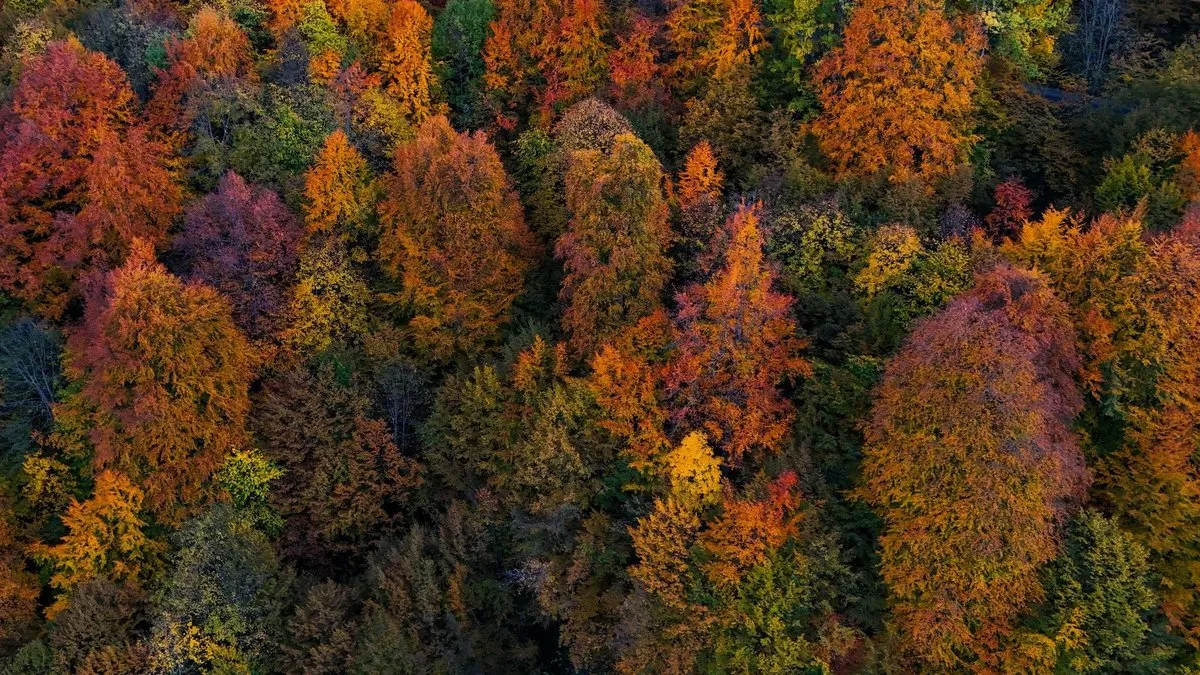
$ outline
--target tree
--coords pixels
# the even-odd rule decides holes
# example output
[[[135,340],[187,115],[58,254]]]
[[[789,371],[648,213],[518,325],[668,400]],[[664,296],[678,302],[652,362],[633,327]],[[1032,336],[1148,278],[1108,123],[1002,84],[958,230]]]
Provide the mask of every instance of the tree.
[[[1071,378],[1078,365],[1068,311],[1038,274],[1001,267],[979,278],[975,288],[949,304],[941,313],[920,323],[887,368],[867,425],[860,492],[884,520],[881,539],[882,575],[890,594],[891,626],[900,638],[903,653],[930,668],[949,668],[988,660],[1012,630],[1017,615],[1042,596],[1039,568],[1057,555],[1056,528],[1088,485],[1088,473],[1070,425],[1082,402]]]
[[[0,442],[8,446],[10,452],[29,448],[33,431],[48,431],[53,420],[53,406],[57,401],[61,383],[61,337],[57,332],[28,317],[17,319],[0,331],[0,414],[6,433],[0,434]]]
[[[915,175],[929,177],[949,173],[962,159],[967,145],[973,140],[965,125],[972,108],[971,98],[981,68],[982,38],[979,26],[972,19],[948,20],[940,4],[932,0],[870,0],[857,5],[845,30],[843,44],[819,62],[814,75],[824,112],[814,121],[813,130],[839,177],[867,176],[886,166],[899,181]]]
[[[560,108],[593,94],[603,82],[607,69],[606,62],[608,47],[604,42],[606,9],[602,0],[556,0],[549,2],[526,0],[500,0],[496,5],[496,16],[491,25],[491,32],[484,45],[483,57],[485,66],[484,82],[489,106],[499,128],[513,130],[523,114],[533,113],[534,123],[543,128],[548,126]]]
[[[103,577],[119,582],[137,585],[156,569],[163,545],[148,538],[143,530],[146,524],[140,517],[144,493],[123,474],[112,471],[104,471],[97,475],[92,497],[83,502],[73,501],[63,518],[67,533],[59,544],[36,544],[30,548],[31,554],[54,569],[49,584],[60,592],[53,605],[46,610],[50,619],[70,605],[72,593],[81,584]]]
[[[371,299],[371,291],[359,273],[353,268],[343,247],[337,241],[327,241],[312,246],[301,255],[296,285],[293,290],[288,310],[288,324],[281,337],[284,344],[303,355],[312,356],[336,346],[352,346],[360,343],[370,329],[368,305]]]
[[[696,280],[712,272],[719,261],[710,258],[708,254],[719,253],[722,247],[718,242],[723,234],[721,226],[724,207],[722,195],[724,176],[719,168],[711,145],[706,141],[701,141],[690,150],[678,178],[676,193],[680,214],[680,234],[676,242],[677,250],[675,257],[687,273],[686,278]]]
[[[1034,215],[1031,207],[1034,195],[1018,178],[1010,178],[997,185],[994,191],[995,208],[985,217],[984,221],[993,236],[998,238],[1011,236],[1017,232],[1023,224]]]
[[[301,230],[299,224],[276,194],[269,189],[249,184],[234,172],[229,172],[222,178],[217,191],[207,195],[192,205],[185,214],[184,229],[176,239],[175,246],[189,264],[189,280],[202,283],[220,292],[231,302],[234,321],[253,340],[260,341],[272,336],[281,328],[287,295],[297,269]]]
[[[120,264],[135,237],[154,243],[164,240],[166,230],[180,209],[181,193],[170,167],[167,149],[137,124],[135,97],[120,67],[103,55],[88,51],[74,38],[48,45],[45,52],[28,62],[12,94],[0,133],[0,287],[52,319],[62,316],[69,302],[80,294],[75,282],[91,267]]]
[[[145,489],[150,508],[162,521],[177,522],[181,515],[204,499],[207,481],[229,452],[244,440],[244,423],[249,406],[248,390],[255,358],[246,339],[233,323],[229,302],[207,286],[184,284],[154,260],[150,246],[137,240],[125,265],[109,274],[100,290],[88,302],[83,325],[69,338],[66,375],[79,384],[73,395],[56,408],[60,441],[76,453],[91,448],[93,464],[99,469],[115,466]]]
[[[6,649],[21,642],[31,636],[37,613],[37,601],[40,589],[35,577],[24,569],[24,548],[18,540],[18,534],[11,504],[6,496],[0,496],[0,620],[3,627],[0,631],[0,644]]]
[[[1074,629],[1084,635],[1078,647],[1061,650],[1057,657],[1060,670],[1083,673],[1126,671],[1140,667],[1161,666],[1162,655],[1148,644],[1151,630],[1147,617],[1155,602],[1147,551],[1113,521],[1092,510],[1086,510],[1073,519],[1060,556],[1047,567],[1045,608],[1035,625],[1051,637]]]
[[[482,52],[495,11],[493,0],[451,0],[434,20],[431,48],[441,84],[445,91],[456,127],[469,129],[478,128],[487,123],[483,94],[483,77],[485,70]]]
[[[282,549],[291,557],[323,571],[345,569],[374,542],[403,523],[403,517],[415,504],[414,494],[422,483],[419,463],[400,454],[383,422],[369,417],[372,402],[355,382],[340,384],[332,364],[324,363],[311,370],[305,367],[290,369],[267,381],[257,402],[252,426],[262,450],[285,471],[271,493],[271,502],[285,522],[281,540]]]
[[[350,143],[345,133],[339,129],[328,136],[312,167],[306,172],[304,177],[305,223],[310,234],[334,235],[348,245],[361,245],[374,233],[372,220],[377,188],[365,159]]]
[[[513,303],[520,294],[534,254],[534,244],[498,154],[483,134],[456,134],[445,117],[430,118],[420,129],[416,141],[397,150],[394,175],[388,181],[387,196],[380,205],[381,228],[379,254],[383,269],[400,283],[401,289],[395,299],[411,317],[407,331],[419,347],[439,359],[474,352],[490,343],[507,320]]]
[[[261,532],[245,526],[228,504],[218,504],[202,515],[189,521],[174,537],[175,551],[170,572],[157,599],[151,639],[151,670],[159,672],[191,672],[209,670],[220,672],[251,672],[271,669],[282,621],[285,597],[291,581],[290,573],[281,567],[268,539]]]
[[[401,112],[412,122],[419,123],[434,112],[430,92],[435,83],[431,55],[431,36],[434,22],[422,5],[412,0],[399,0],[392,7],[387,23],[386,45],[383,50],[379,69],[383,77],[384,90],[399,103]]]
[[[587,357],[601,345],[659,307],[671,264],[664,254],[670,239],[666,203],[661,190],[662,170],[652,151],[632,134],[617,135],[611,151],[581,150],[570,155],[566,176],[567,204],[571,217],[567,232],[556,241],[555,255],[563,261],[565,275],[559,297],[566,305],[562,321],[573,352]]]
[[[686,91],[697,92],[710,80],[725,80],[735,72],[748,70],[753,57],[766,47],[762,18],[758,3],[753,0],[680,0],[675,2],[665,22],[667,40],[675,54],[671,68],[679,86]]]
[[[785,378],[810,372],[809,364],[798,355],[805,343],[796,337],[796,328],[790,313],[791,298],[774,291],[774,273],[763,261],[761,232],[758,227],[759,206],[743,206],[727,221],[729,243],[722,265],[709,282],[693,285],[677,296],[675,353],[668,367],[666,387],[673,411],[673,422],[683,428],[703,428],[731,460],[736,463],[750,450],[777,451],[787,435],[793,416],[791,404],[775,389]]]

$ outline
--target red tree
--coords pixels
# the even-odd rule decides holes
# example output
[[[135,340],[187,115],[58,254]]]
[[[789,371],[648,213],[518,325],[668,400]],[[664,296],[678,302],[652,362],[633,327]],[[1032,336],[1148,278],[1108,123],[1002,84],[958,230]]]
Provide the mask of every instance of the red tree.
[[[232,171],[222,178],[218,190],[197,201],[187,210],[183,232],[176,239],[176,246],[190,264],[190,278],[204,283],[223,293],[232,303],[234,321],[253,339],[263,339],[278,329],[288,290],[297,269],[301,226],[273,190],[249,184]]]
[[[89,51],[72,39],[50,44],[45,52],[28,63],[13,93],[11,104],[0,120],[0,288],[30,303],[46,316],[58,317],[76,294],[75,280],[89,267],[120,264],[135,237],[159,243],[180,208],[181,191],[172,173],[165,148],[148,136],[136,122],[137,111],[132,90],[119,66],[103,55]]]

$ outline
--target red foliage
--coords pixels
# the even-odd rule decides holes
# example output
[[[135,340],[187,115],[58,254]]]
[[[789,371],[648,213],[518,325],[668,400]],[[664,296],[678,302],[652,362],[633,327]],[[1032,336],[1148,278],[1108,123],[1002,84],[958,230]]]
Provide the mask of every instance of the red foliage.
[[[278,330],[288,291],[298,265],[298,251],[302,230],[297,220],[272,190],[250,184],[231,171],[223,177],[217,191],[195,202],[186,212],[183,231],[174,242],[190,265],[190,279],[202,282],[222,292],[231,301],[234,321],[252,338],[261,339]]]
[[[28,63],[14,91],[10,107],[0,122],[0,288],[27,302],[49,317],[59,317],[76,293],[75,282],[88,267],[120,264],[135,237],[158,243],[180,209],[181,191],[171,171],[165,148],[137,127],[135,98],[120,67],[102,54],[88,51],[73,39],[49,44],[46,52]]]
[[[1021,226],[1034,215],[1031,206],[1034,195],[1018,178],[1010,178],[997,185],[994,192],[995,209],[985,217],[985,223],[992,237],[1008,237],[1020,231]]]

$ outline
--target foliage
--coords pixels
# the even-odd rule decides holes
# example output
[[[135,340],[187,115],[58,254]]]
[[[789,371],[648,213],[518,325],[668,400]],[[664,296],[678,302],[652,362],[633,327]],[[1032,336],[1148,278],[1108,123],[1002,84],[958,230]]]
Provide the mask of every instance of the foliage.
[[[229,302],[207,286],[184,284],[154,260],[148,245],[138,241],[125,265],[109,274],[100,290],[89,300],[82,327],[69,338],[66,375],[81,385],[54,411],[61,428],[60,443],[74,453],[87,449],[96,468],[115,467],[145,488],[149,509],[160,519],[171,522],[203,500],[208,490],[207,480],[244,437],[244,422],[249,409],[248,389],[256,356],[233,322]]]
[[[422,125],[414,142],[397,150],[394,176],[387,182],[387,196],[380,205],[381,227],[379,257],[385,271],[399,282],[401,289],[395,299],[410,317],[407,331],[418,348],[437,359],[446,359],[456,354],[473,353],[493,341],[523,286],[533,249],[532,238],[524,222],[519,203],[497,154],[482,134],[457,134],[444,117],[436,117]]]
[[[667,220],[667,207],[661,188],[662,168],[650,149],[632,134],[622,134],[615,137],[611,152],[580,150],[570,155],[565,181],[567,207],[571,218],[568,228],[555,244],[555,255],[562,260],[565,273],[559,297],[566,305],[562,321],[574,353],[589,356],[603,343],[659,307],[671,266],[665,255],[670,236]]]
[[[905,654],[932,668],[958,667],[993,656],[999,643],[1009,635],[1020,612],[1043,596],[1038,569],[1057,554],[1056,525],[1087,487],[1088,474],[1070,423],[1082,404],[1071,377],[1077,365],[1068,311],[1036,273],[1000,268],[979,279],[974,289],[949,304],[941,313],[919,324],[885,373],[865,435],[862,496],[878,510],[885,524],[880,541],[883,577],[889,588],[892,627],[901,637]],[[986,557],[973,553],[986,548]]]
[[[973,139],[965,123],[980,70],[981,35],[979,27],[969,19],[948,19],[940,4],[927,0],[869,0],[856,6],[845,30],[843,42],[816,66],[815,79],[823,111],[812,127],[837,174],[844,177],[867,176],[886,166],[898,180],[915,175],[929,177],[950,172],[964,157],[966,147]]]

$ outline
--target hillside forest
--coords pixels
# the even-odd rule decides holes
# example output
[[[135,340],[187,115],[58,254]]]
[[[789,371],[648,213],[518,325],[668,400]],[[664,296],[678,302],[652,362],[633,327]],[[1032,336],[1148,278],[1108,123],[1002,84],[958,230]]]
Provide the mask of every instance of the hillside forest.
[[[1194,0],[0,0],[0,674],[557,674],[1200,674],[1200,5]]]

